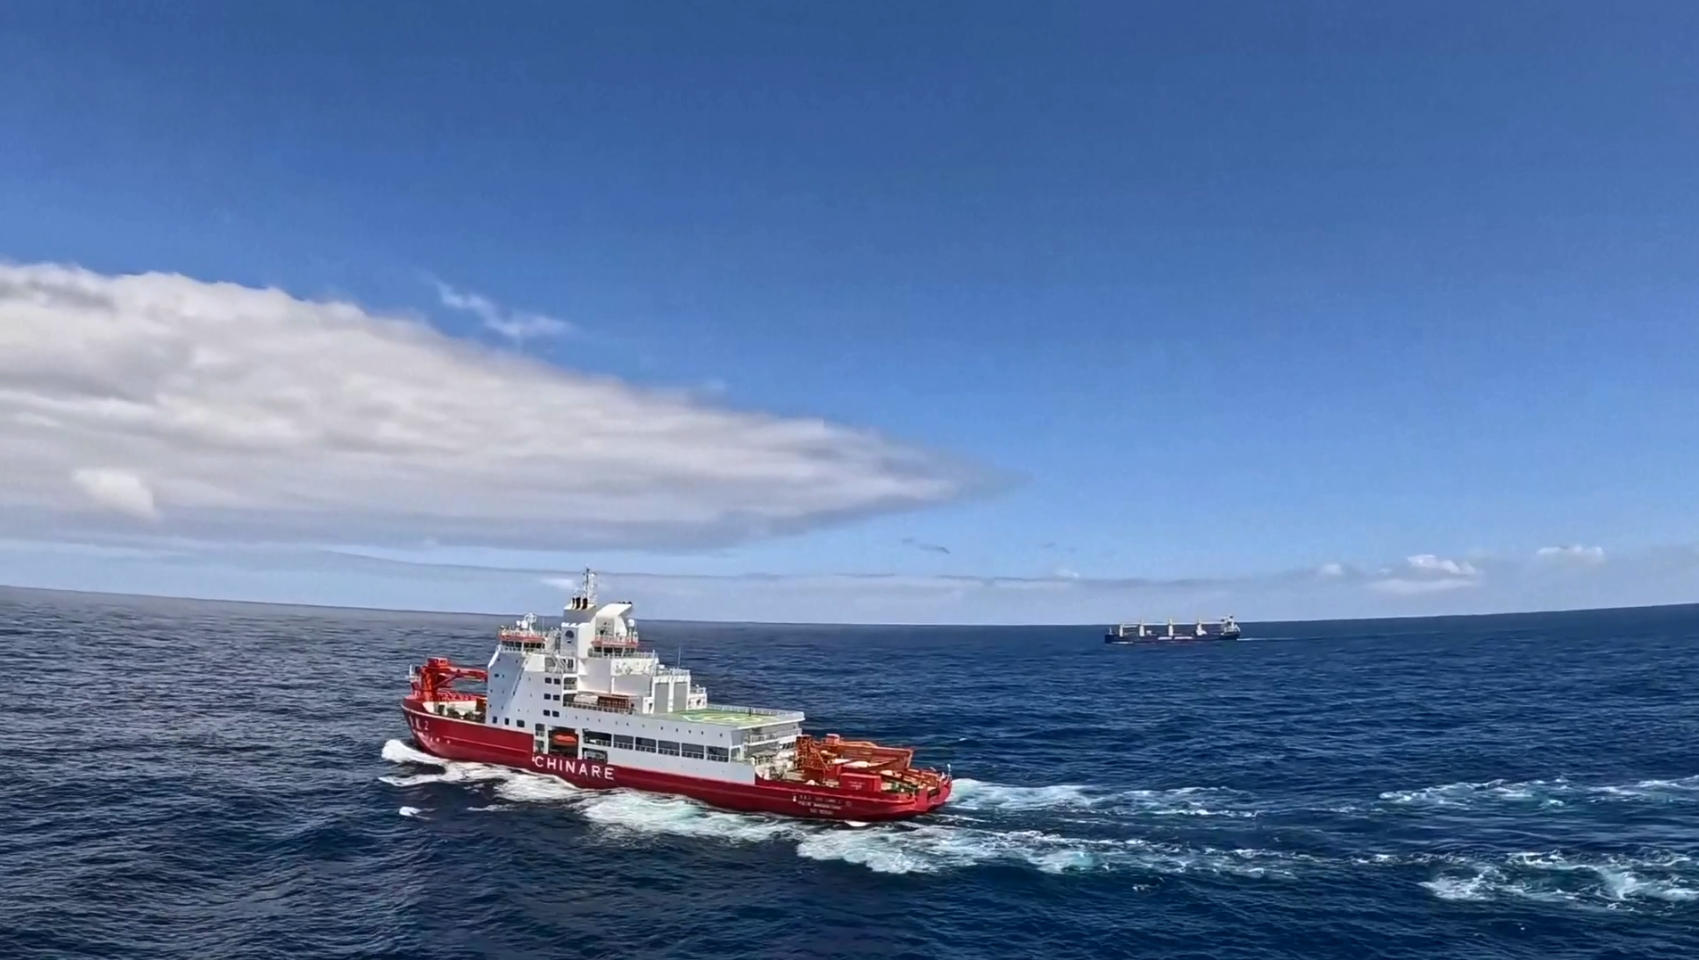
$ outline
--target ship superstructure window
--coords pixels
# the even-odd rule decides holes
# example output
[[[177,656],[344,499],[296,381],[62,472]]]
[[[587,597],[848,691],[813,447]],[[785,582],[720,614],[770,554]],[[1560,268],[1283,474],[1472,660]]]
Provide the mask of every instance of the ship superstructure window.
[[[583,740],[587,743],[605,746],[611,745],[612,739],[610,734],[603,732],[588,730],[583,730]]]
[[[678,756],[680,751],[680,746],[678,742],[670,741],[657,741],[657,752],[663,755]]]
[[[706,749],[706,760],[725,762],[729,761],[729,751],[722,747],[708,746]]]
[[[684,743],[681,746],[681,756],[698,759],[703,759],[705,755],[703,746],[698,744]]]
[[[615,748],[630,749],[634,749],[634,737],[627,735],[618,735],[614,735],[612,744]]]
[[[656,752],[656,741],[650,738],[636,737],[634,742],[636,750],[648,752]]]

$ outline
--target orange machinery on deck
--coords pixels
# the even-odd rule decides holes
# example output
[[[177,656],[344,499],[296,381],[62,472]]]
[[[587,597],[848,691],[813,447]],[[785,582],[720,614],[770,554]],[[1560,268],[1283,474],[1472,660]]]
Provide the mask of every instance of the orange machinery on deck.
[[[452,683],[459,679],[487,681],[487,671],[483,669],[457,666],[444,657],[430,657],[422,667],[415,668],[412,678],[412,695],[420,702],[470,701],[481,703],[485,699],[481,695],[452,689]]]
[[[817,742],[807,734],[796,737],[796,775],[807,781],[825,784],[836,783],[846,790],[867,793],[884,793],[888,781],[893,792],[921,794],[941,786],[944,777],[935,771],[910,767],[913,749],[882,746],[868,741],[846,741],[834,732]]]

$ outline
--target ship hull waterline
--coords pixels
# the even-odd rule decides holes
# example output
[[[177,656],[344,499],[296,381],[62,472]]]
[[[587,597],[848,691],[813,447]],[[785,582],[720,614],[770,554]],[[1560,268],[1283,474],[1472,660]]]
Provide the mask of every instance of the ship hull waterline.
[[[936,792],[894,800],[857,797],[843,792],[813,789],[803,784],[757,780],[753,785],[669,774],[621,765],[533,752],[529,734],[431,714],[404,703],[413,746],[421,751],[447,761],[488,764],[556,778],[583,789],[625,789],[682,797],[725,810],[834,821],[868,822],[910,819],[937,809],[949,799],[954,782],[946,779]]]
[[[1240,639],[1238,635],[1175,636],[1176,637],[1156,636],[1137,637],[1133,636],[1119,636],[1111,634],[1104,637],[1105,644],[1122,645],[1151,645],[1158,644],[1167,645],[1232,641]]]

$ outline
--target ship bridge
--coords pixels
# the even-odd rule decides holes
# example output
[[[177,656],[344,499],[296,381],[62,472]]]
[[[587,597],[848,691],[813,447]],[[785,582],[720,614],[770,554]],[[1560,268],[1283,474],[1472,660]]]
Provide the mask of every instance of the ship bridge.
[[[642,648],[630,602],[595,603],[593,574],[586,571],[584,588],[566,604],[559,624],[544,632],[531,615],[505,630],[489,665],[487,724],[530,731],[536,753],[567,754],[630,764],[635,753],[652,755],[644,764],[684,765],[697,777],[747,779],[758,770],[777,773],[791,763],[804,716],[802,712],[709,703],[707,689],[694,683],[689,669],[663,664],[653,650]]]

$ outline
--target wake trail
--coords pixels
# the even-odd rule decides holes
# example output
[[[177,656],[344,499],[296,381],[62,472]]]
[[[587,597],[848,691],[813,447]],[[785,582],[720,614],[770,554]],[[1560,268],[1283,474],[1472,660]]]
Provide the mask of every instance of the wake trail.
[[[568,808],[593,829],[613,838],[679,837],[738,845],[788,845],[798,858],[849,863],[880,874],[929,874],[1001,864],[1023,866],[1049,874],[1109,871],[1164,876],[1208,876],[1271,880],[1345,876],[1364,869],[1412,869],[1427,878],[1416,882],[1437,899],[1459,901],[1521,899],[1626,908],[1636,903],[1699,904],[1699,865],[1684,854],[1653,852],[1637,857],[1589,857],[1552,852],[1457,854],[1405,852],[1347,855],[1320,855],[1239,845],[1171,842],[1138,836],[1087,837],[1068,834],[1069,815],[1100,815],[1117,827],[1136,827],[1163,816],[1256,816],[1246,793],[1219,787],[1185,787],[1155,790],[1111,790],[1079,784],[1021,786],[958,778],[950,804],[926,820],[852,825],[723,811],[680,797],[620,789],[582,790],[556,778],[498,766],[446,761],[392,739],[383,746],[383,759],[396,764],[432,767],[434,772],[381,776],[380,781],[404,790],[437,783],[491,789],[500,802],[467,807],[468,811],[496,813],[544,804]],[[1565,781],[1490,781],[1384,793],[1381,801],[1389,806],[1481,802],[1524,802]],[[1699,794],[1699,777],[1599,787],[1560,786],[1589,797],[1641,800]],[[419,807],[402,807],[401,815],[419,819]]]
[[[1648,779],[1620,785],[1590,785],[1574,783],[1563,777],[1517,781],[1498,779],[1476,782],[1457,782],[1415,789],[1385,791],[1378,796],[1381,801],[1397,806],[1464,809],[1503,805],[1516,805],[1556,808],[1577,804],[1623,803],[1680,804],[1699,803],[1699,775],[1676,779]]]
[[[1111,840],[1072,837],[1048,829],[1016,829],[944,821],[844,825],[721,811],[685,798],[625,790],[584,790],[554,778],[503,767],[442,760],[393,739],[383,747],[383,758],[393,763],[431,766],[438,772],[379,777],[382,782],[405,789],[436,783],[487,785],[506,803],[468,808],[490,813],[521,804],[552,803],[568,806],[591,825],[615,836],[671,835],[744,844],[791,843],[797,856],[820,861],[840,860],[882,873],[931,873],[998,862],[1024,864],[1052,874],[1085,869],[1142,868],[1159,872],[1207,872],[1259,876],[1279,871],[1280,854],[1270,851],[1193,849],[1139,839]],[[960,778],[950,805],[972,813],[1027,812],[1109,807],[1146,800],[1157,808],[1203,794],[1186,790],[1098,792],[1081,785],[1018,787]]]

